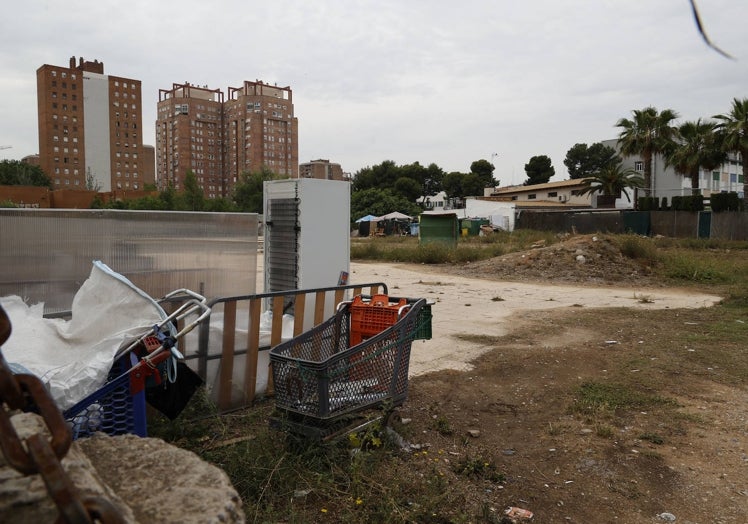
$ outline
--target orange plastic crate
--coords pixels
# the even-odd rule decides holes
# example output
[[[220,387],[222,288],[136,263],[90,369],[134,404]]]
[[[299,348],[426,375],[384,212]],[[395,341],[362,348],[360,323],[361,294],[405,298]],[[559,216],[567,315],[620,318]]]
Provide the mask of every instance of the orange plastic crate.
[[[373,336],[393,325],[398,321],[398,314],[403,306],[407,305],[407,299],[399,299],[395,302],[390,302],[388,295],[379,294],[372,296],[370,300],[366,301],[359,295],[354,297],[350,307],[351,317],[350,342],[351,347],[360,343],[364,340]]]

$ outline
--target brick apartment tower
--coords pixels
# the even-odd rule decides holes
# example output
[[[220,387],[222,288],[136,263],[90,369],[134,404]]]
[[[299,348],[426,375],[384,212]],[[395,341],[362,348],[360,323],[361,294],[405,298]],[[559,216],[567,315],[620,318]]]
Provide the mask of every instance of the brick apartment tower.
[[[77,65],[73,56],[67,68],[45,64],[37,70],[37,84],[40,166],[52,181],[55,189],[86,189],[87,173],[91,174],[100,191],[143,189],[144,184],[155,183],[153,166],[148,164],[142,142],[142,110],[141,81],[127,78],[104,75],[104,62],[84,60],[81,56]]]
[[[310,178],[343,181],[347,179],[340,165],[341,164],[333,163],[326,159],[317,159],[309,162],[300,164],[299,169],[299,174],[298,178]]]
[[[188,170],[193,170],[207,198],[230,197],[241,174],[260,171],[265,167],[272,172],[294,178],[298,176],[298,122],[294,114],[291,89],[268,85],[261,82],[245,82],[240,88],[228,88],[227,100],[221,91],[186,84],[173,84],[172,90],[159,90],[158,115],[156,135],[157,177],[163,188],[169,183],[180,190]]]
[[[156,161],[159,189],[163,190],[171,184],[178,192],[183,189],[185,175],[189,169],[194,172],[207,198],[222,197],[224,184],[222,173],[222,120],[224,95],[220,91],[186,84],[176,84],[169,90],[160,89],[157,107],[156,138]]]

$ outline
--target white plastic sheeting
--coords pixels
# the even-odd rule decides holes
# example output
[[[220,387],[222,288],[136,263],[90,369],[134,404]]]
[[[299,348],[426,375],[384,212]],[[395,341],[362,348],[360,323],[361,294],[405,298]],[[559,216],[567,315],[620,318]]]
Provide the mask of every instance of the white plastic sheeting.
[[[7,313],[12,323],[12,334],[2,348],[7,362],[22,366],[42,379],[59,407],[65,410],[95,391],[104,384],[118,350],[145,333],[167,316],[155,300],[103,263],[95,260],[90,275],[73,298],[71,321],[43,318],[44,303],[27,306],[19,296],[0,297],[0,303]]]
[[[255,394],[262,394],[267,391],[269,358],[269,353],[272,325],[272,311],[267,310],[260,316],[259,337],[259,347],[266,349],[258,352],[257,363],[257,373],[255,385]],[[244,397],[246,358],[246,354],[234,355],[232,365],[231,398],[232,402],[241,402]],[[213,356],[222,354],[224,316],[222,311],[214,310],[211,315],[209,324],[208,355]],[[207,367],[205,381],[207,390],[212,400],[217,402],[220,388],[220,379],[221,359],[209,359]],[[248,314],[244,311],[239,311],[236,318],[234,351],[238,352],[246,349],[248,345],[249,330]],[[284,313],[282,320],[281,341],[284,342],[293,338],[294,316]],[[196,348],[198,344],[198,329],[186,334],[186,347],[191,348]],[[187,363],[196,373],[198,367],[196,359],[188,359]]]

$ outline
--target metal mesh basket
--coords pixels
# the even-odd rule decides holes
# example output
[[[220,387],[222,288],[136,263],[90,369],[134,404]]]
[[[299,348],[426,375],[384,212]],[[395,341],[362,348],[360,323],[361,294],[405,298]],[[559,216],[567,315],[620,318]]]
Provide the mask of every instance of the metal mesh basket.
[[[147,436],[147,431],[145,405],[145,395],[143,391],[134,395],[131,393],[130,380],[130,374],[123,374],[139,361],[135,353],[128,353],[117,360],[110,371],[106,384],[64,412],[64,416],[72,431],[74,439],[90,436],[97,432],[103,432],[109,435],[134,434],[143,437]]]
[[[273,348],[270,352],[275,389],[276,407],[283,410],[322,420],[326,420],[390,402],[394,405],[402,403],[407,395],[408,377],[411,344],[418,329],[419,314],[426,301],[422,299],[415,302],[394,325],[353,347],[349,347],[351,318],[350,304],[346,304],[331,318],[299,336]]]

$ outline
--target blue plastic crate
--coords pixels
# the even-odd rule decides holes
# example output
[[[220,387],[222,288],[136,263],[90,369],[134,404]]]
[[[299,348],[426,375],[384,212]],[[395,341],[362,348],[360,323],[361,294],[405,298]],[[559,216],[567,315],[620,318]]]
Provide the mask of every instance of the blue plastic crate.
[[[135,395],[131,394],[129,374],[122,375],[138,362],[138,357],[131,352],[118,359],[113,365],[106,382],[102,387],[64,412],[64,416],[71,428],[74,440],[80,438],[87,437],[97,432],[103,432],[109,435],[133,434],[143,437],[147,436],[147,430],[145,404],[145,392],[141,391]]]

